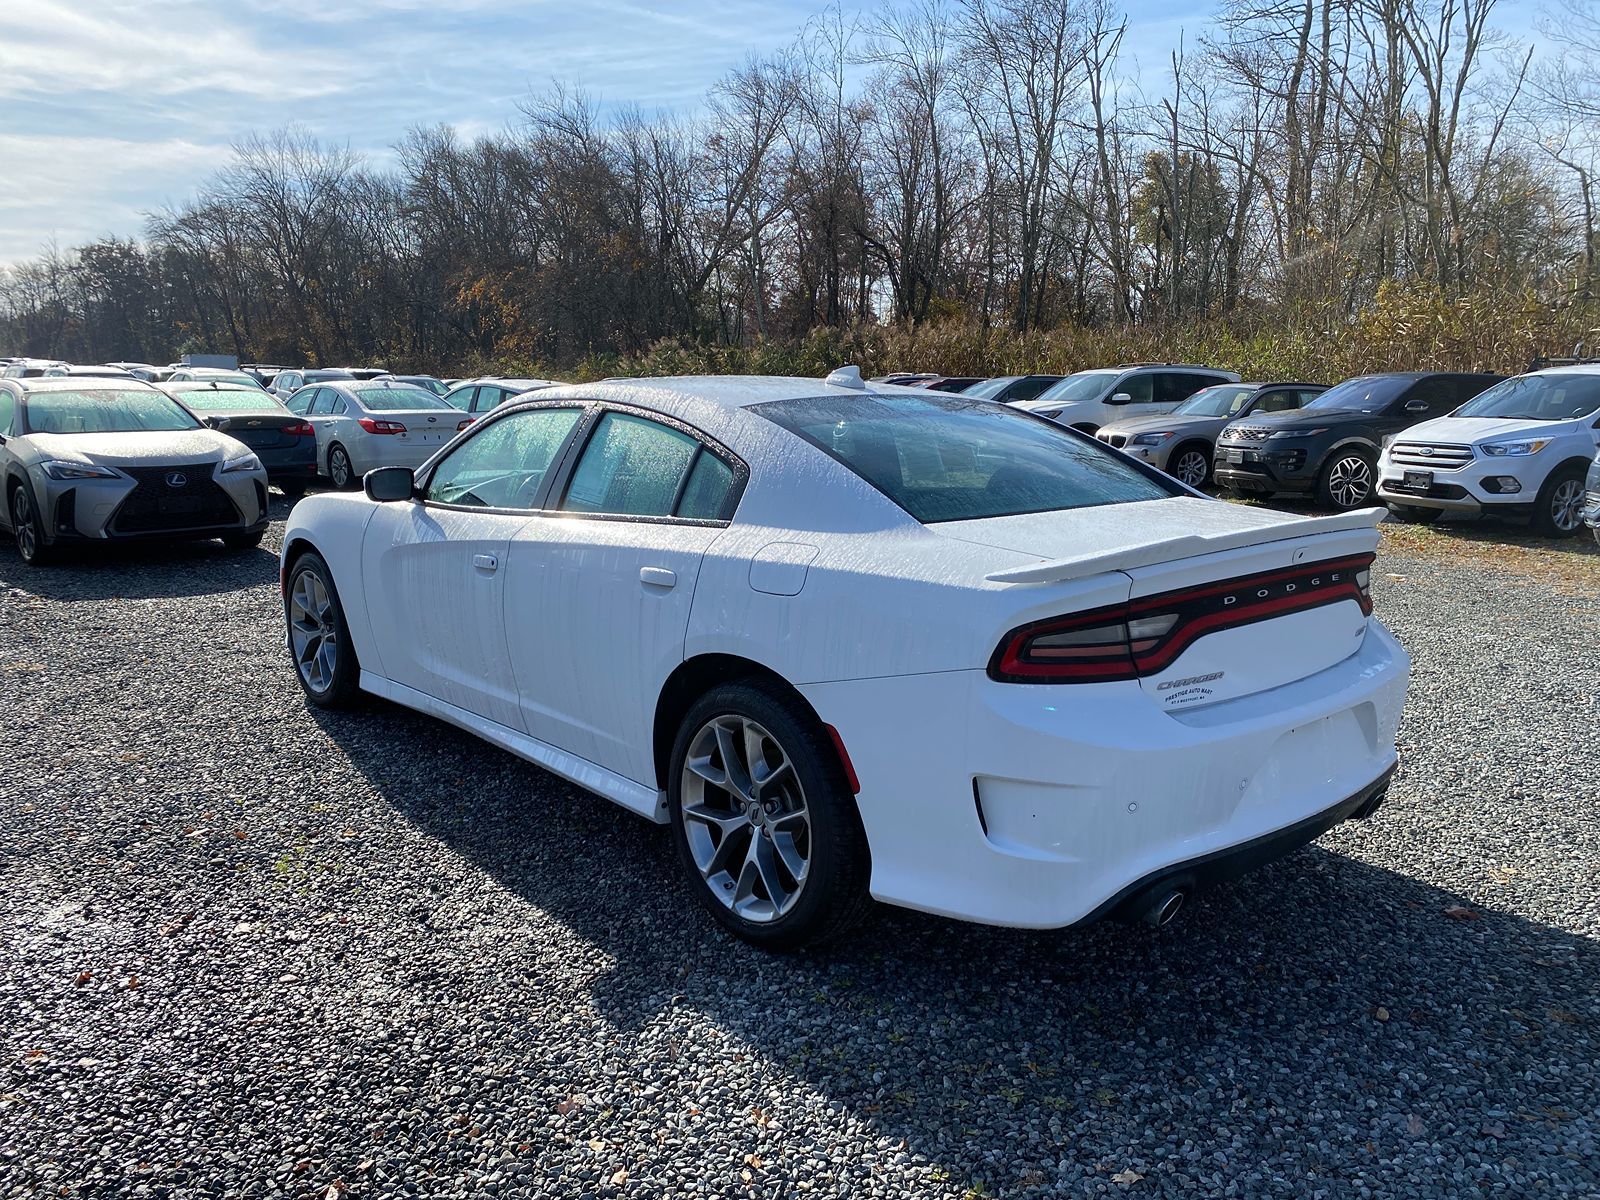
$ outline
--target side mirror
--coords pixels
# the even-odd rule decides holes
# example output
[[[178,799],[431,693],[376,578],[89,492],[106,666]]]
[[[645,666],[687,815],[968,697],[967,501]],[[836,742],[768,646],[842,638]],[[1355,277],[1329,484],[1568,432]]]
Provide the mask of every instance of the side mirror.
[[[1120,406],[1130,404],[1132,400],[1131,394],[1124,392],[1120,392],[1112,395],[1106,401],[1107,404]]]
[[[370,500],[377,502],[394,502],[411,499],[415,491],[415,482],[413,469],[401,466],[392,466],[374,469],[365,475],[363,485],[365,493]]]
[[[207,427],[214,430],[222,430],[228,427],[228,420],[226,417],[211,415],[202,418],[202,423]]]
[[[1427,412],[1430,407],[1426,401],[1422,400],[1411,400],[1406,403],[1404,407],[1404,411],[1414,413]]]

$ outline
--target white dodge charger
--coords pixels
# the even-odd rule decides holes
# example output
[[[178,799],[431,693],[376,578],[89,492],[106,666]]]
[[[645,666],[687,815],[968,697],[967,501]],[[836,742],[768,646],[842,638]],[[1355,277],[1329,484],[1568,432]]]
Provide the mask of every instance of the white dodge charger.
[[[366,691],[449,721],[671,829],[691,886],[726,927],[758,944],[788,948],[839,934],[872,899],[1001,926],[1058,927],[1110,915],[1167,921],[1191,890],[1277,857],[1382,801],[1392,771],[1409,659],[1372,613],[1368,589],[1379,509],[1312,520],[1211,500],[1077,432],[1007,406],[955,395],[867,384],[849,367],[823,380],[739,377],[659,379],[554,388],[492,411],[422,466],[370,472],[363,494],[311,496],[292,511],[281,564],[289,649],[310,702],[336,708]]]

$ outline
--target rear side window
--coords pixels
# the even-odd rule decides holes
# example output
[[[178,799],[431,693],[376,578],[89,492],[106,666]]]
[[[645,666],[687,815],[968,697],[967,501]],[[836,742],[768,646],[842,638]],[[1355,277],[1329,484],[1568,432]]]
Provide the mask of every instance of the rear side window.
[[[685,518],[708,520],[724,519],[729,515],[727,509],[735,484],[735,476],[731,467],[711,451],[700,448],[677,506],[675,515]]]
[[[673,516],[681,487],[701,446],[692,436],[647,419],[610,411],[602,417],[584,449],[568,485],[562,508],[570,512],[660,517]]]
[[[0,435],[9,436],[12,432],[16,404],[15,399],[9,392],[0,391]]]
[[[871,395],[768,402],[749,409],[806,440],[849,468],[923,523],[976,519],[1166,498],[1180,493],[1098,446],[1062,428],[1018,410],[952,395],[910,397]]]
[[[322,388],[316,390],[315,397],[310,410],[310,415],[329,415],[332,411],[335,394],[329,389]]]

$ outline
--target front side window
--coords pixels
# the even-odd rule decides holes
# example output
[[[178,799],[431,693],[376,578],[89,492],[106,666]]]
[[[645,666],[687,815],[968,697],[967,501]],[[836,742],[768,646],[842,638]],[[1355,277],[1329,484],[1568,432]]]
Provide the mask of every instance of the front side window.
[[[480,386],[473,404],[472,412],[479,412],[488,411],[496,407],[503,401],[505,394],[501,389],[489,386]]]
[[[1165,498],[1180,494],[1094,443],[1020,411],[951,395],[916,397],[866,395],[767,402],[750,409],[802,438],[849,468],[923,523],[987,518]]]
[[[1583,418],[1600,411],[1600,374],[1561,373],[1545,375],[1528,375],[1505,380],[1480,393],[1456,411],[1453,416],[1556,421]]]
[[[609,412],[603,416],[588,441],[569,482],[561,508],[569,512],[658,517],[674,516],[681,488],[701,446],[696,438],[651,420],[623,413]]]
[[[424,499],[453,505],[531,510],[536,506],[546,476],[555,457],[579,419],[582,410],[577,408],[527,410],[488,424],[443,459],[430,478]]]
[[[461,411],[469,412],[474,411],[474,399],[479,389],[474,385],[458,387],[446,393],[443,398],[449,405]]]
[[[47,434],[166,432],[199,428],[197,420],[169,396],[153,391],[117,391],[109,390],[88,392],[56,391],[33,393],[26,402],[27,422],[30,432]]]

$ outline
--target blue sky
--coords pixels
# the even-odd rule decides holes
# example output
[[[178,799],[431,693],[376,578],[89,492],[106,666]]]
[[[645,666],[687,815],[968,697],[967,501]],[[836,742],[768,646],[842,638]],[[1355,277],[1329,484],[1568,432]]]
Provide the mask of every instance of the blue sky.
[[[32,256],[52,237],[64,248],[102,235],[140,233],[144,213],[187,199],[242,135],[299,122],[321,137],[381,156],[414,124],[451,123],[470,136],[501,128],[516,117],[516,101],[555,78],[579,85],[610,105],[634,101],[646,109],[692,109],[713,81],[748,57],[781,48],[826,4],[822,0],[260,0],[0,0],[0,264]],[[1128,47],[1148,69],[1158,69],[1182,30],[1191,44],[1212,9],[1209,0],[1149,0],[1133,5]],[[1505,15],[1524,28],[1532,0],[1507,0]]]

